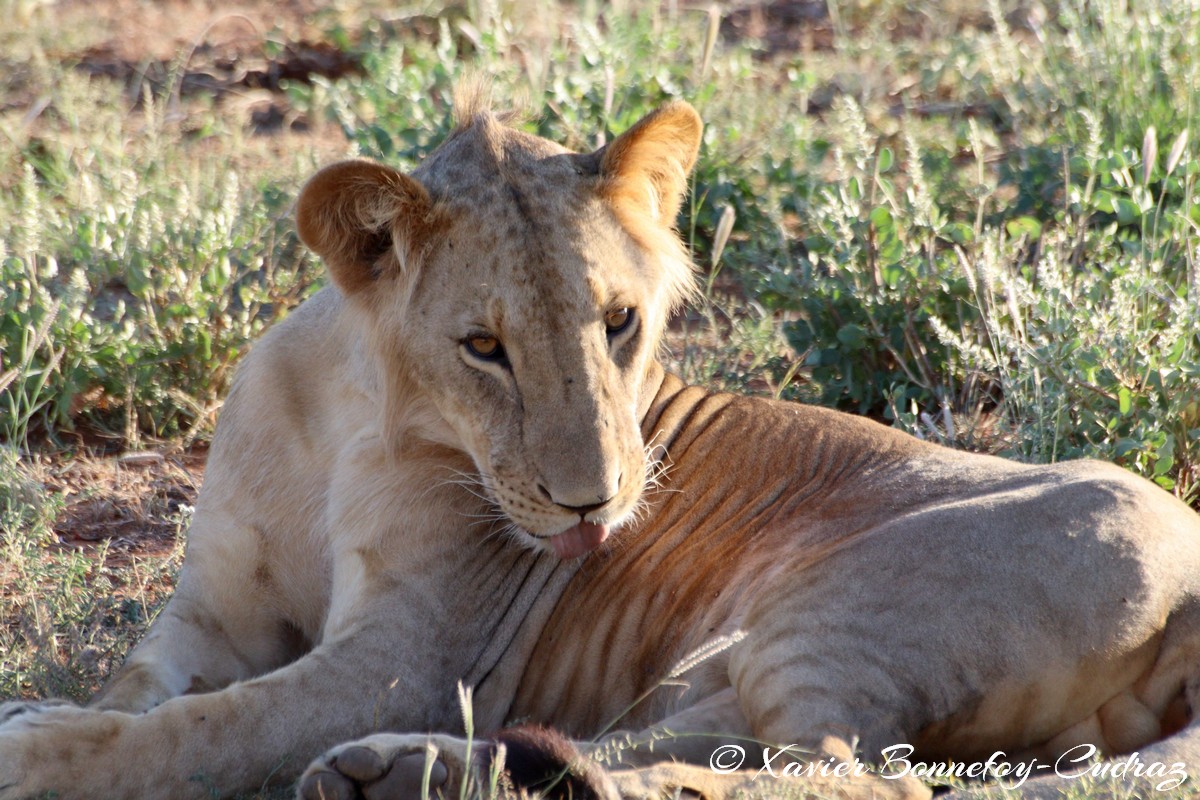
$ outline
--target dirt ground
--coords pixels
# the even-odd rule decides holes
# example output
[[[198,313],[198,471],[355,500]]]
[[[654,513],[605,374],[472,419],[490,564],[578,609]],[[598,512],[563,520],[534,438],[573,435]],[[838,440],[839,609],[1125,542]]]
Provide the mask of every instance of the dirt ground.
[[[65,505],[53,528],[64,546],[85,548],[107,541],[109,561],[118,563],[132,555],[165,555],[174,547],[179,520],[187,516],[193,504],[203,477],[206,450],[199,449],[184,454],[166,455],[151,451],[106,458],[79,458],[46,464],[41,480],[44,487],[61,495]]]

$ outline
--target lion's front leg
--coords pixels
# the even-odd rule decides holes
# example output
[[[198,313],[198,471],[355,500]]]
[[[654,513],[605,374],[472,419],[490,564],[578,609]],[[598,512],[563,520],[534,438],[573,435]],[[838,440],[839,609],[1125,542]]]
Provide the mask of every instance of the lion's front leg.
[[[52,794],[61,800],[93,800],[98,797],[144,800],[180,800],[217,797],[258,788],[267,780],[292,780],[315,755],[337,743],[364,735],[382,724],[420,729],[449,725],[428,709],[454,708],[453,685],[442,686],[446,678],[423,673],[400,657],[405,639],[390,636],[385,617],[367,616],[360,633],[320,647],[293,664],[262,677],[210,693],[173,698],[144,715],[71,707],[26,707],[0,726],[0,800],[10,800]],[[412,697],[424,698],[421,705],[413,704]]]
[[[56,791],[62,797],[96,795],[102,784],[94,782],[89,755],[109,751],[119,738],[130,716],[121,712],[88,710],[64,702],[49,701],[41,703],[6,703],[0,710],[0,797],[6,800],[45,795]],[[75,793],[59,791],[52,785],[77,787]]]

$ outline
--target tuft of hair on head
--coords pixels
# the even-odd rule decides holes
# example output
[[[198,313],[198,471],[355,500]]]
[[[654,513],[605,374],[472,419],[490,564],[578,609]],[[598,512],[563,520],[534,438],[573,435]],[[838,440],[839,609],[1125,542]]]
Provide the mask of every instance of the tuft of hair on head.
[[[480,72],[472,72],[462,79],[456,84],[453,92],[453,110],[454,132],[460,132],[478,126],[485,127],[497,125],[510,127],[522,124],[533,117],[530,103],[527,97],[520,97],[515,100],[512,108],[496,110],[492,78]]]
[[[482,118],[493,118],[492,105],[493,101],[492,80],[482,73],[476,72],[469,75],[456,84],[453,91],[453,117],[455,130],[465,130]]]

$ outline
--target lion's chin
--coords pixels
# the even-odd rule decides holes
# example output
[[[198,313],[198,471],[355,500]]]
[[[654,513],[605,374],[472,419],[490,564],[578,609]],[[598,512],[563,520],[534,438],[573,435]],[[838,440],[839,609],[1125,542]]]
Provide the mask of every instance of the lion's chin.
[[[550,543],[556,555],[563,560],[579,558],[591,552],[607,539],[610,531],[609,526],[582,521],[576,525],[550,538]]]

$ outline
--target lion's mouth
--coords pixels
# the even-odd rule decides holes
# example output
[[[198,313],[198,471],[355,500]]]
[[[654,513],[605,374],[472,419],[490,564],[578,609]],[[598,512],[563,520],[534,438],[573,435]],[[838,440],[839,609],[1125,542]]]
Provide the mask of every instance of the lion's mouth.
[[[582,521],[576,525],[550,538],[550,542],[557,556],[564,560],[578,558],[592,551],[605,541],[609,534],[609,526],[602,524],[598,524]]]

